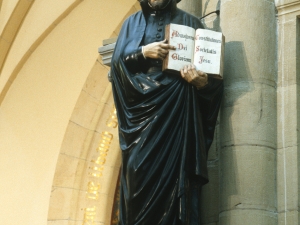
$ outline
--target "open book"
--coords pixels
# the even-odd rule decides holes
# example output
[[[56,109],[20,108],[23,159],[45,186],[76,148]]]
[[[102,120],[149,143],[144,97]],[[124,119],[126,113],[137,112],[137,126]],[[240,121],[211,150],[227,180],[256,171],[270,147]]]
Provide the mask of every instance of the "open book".
[[[208,74],[221,79],[223,78],[223,69],[224,47],[225,38],[222,33],[204,29],[198,29],[196,30],[190,27],[182,25],[174,24],[167,24],[165,30],[165,37],[168,41],[168,44],[175,46],[177,50],[169,50],[168,54],[164,60],[162,70],[167,71],[174,73],[179,73],[180,69],[184,66],[190,64],[195,64],[196,70],[200,70]]]

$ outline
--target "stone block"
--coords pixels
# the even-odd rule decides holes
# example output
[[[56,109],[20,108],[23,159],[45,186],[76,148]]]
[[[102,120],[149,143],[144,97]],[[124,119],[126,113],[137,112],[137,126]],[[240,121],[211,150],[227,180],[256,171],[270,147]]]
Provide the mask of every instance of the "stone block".
[[[110,133],[114,134],[118,134],[118,130],[117,127],[118,123],[115,111],[114,112],[115,108],[113,102],[108,102],[104,103],[99,103],[102,104],[103,104],[102,111],[99,117],[98,118],[96,129],[97,132],[101,133],[104,131],[110,132]],[[111,94],[108,101],[110,101],[109,99],[113,97],[112,96]]]
[[[81,91],[81,93],[76,104],[72,115],[70,120],[75,123],[80,125],[85,128],[92,130],[96,129],[95,128],[95,124],[92,123],[99,104],[99,101],[94,98],[84,91]]]
[[[298,99],[297,90],[299,89],[298,85],[294,84],[296,85],[291,85],[283,87],[278,87],[277,94],[277,110],[278,114],[277,121],[278,131],[277,147],[280,148],[294,146],[298,145],[298,128],[297,126],[299,122],[298,115],[299,113],[297,108],[299,107],[297,103]]]
[[[85,163],[85,161],[81,159],[70,156],[64,155],[65,154],[60,154],[59,158],[57,163],[56,170],[53,182],[53,185],[55,188],[58,187],[72,188],[79,189],[80,187],[80,183],[82,175],[82,173]]]
[[[234,146],[223,148],[220,154],[220,197],[221,201],[220,208],[221,211],[244,210],[248,209],[270,211],[276,211],[276,152],[272,149],[264,147],[247,145],[249,146]]]
[[[99,53],[102,57],[102,64],[107,65],[105,66],[109,66],[111,65],[111,61],[114,50],[116,43],[111,43],[113,44],[109,44],[105,46],[99,47],[98,50]]]
[[[88,208],[93,214],[95,223],[111,224],[110,223],[111,215],[113,202],[113,198],[112,198],[105,194],[100,194],[98,199],[94,200],[93,199],[89,199],[86,197],[86,193],[81,191],[78,196],[77,203],[78,203],[76,208],[72,213],[70,217],[71,220],[82,221],[84,220],[84,215]]]
[[[84,159],[86,158],[88,152],[87,143],[90,143],[93,136],[94,132],[75,123],[71,121],[70,121],[67,127],[64,138],[61,148],[60,153],[79,158]]]
[[[201,12],[202,11],[198,10],[202,8],[202,1],[189,1],[183,2],[183,1],[178,4],[178,8],[182,9],[183,10],[188,12],[197,17],[200,17],[201,16]]]
[[[88,148],[88,153],[85,159],[89,162],[92,160],[97,160],[95,159],[99,156],[99,152],[98,150],[101,139],[101,134],[97,132],[93,132],[93,133],[92,137],[90,141],[86,147]]]
[[[295,210],[297,211],[291,211],[278,213],[278,225],[298,225],[300,221],[298,220],[300,219],[299,216],[299,211]]]
[[[102,96],[105,91],[107,85],[110,85],[107,76],[107,72],[108,74],[109,69],[99,62],[99,58],[95,63],[95,64],[90,73],[83,87],[83,90],[93,97],[98,100],[100,100]]]
[[[114,169],[119,169],[121,166],[121,159],[122,155],[119,144],[119,139],[114,139],[116,140],[113,140],[110,146],[110,151],[107,157],[107,166],[110,166],[116,168]]]
[[[279,36],[278,45],[280,50],[278,54],[278,86],[287,86],[299,83],[300,78],[297,74],[297,63],[299,63],[299,45],[299,41],[297,41],[299,37],[299,33],[297,33],[297,20],[295,16],[293,18],[286,20],[286,18],[280,20],[279,27]]]
[[[114,198],[115,193],[119,174],[120,169],[115,169],[114,167],[104,166],[103,175],[103,176],[97,179],[90,179],[90,181],[94,181],[94,183],[99,185],[100,186],[99,193],[100,194],[106,195],[112,198]],[[86,189],[84,190],[87,190],[87,186]]]
[[[220,1],[216,0],[212,0],[208,2],[206,1],[204,5],[202,2],[202,16],[206,15],[211,12],[216,11],[214,10],[220,9],[220,3],[221,5]],[[206,17],[204,22],[206,22],[206,20],[209,20],[214,18],[218,15],[215,14],[213,14]]]
[[[86,158],[84,165],[81,168],[80,166],[82,175],[79,177],[77,182],[81,184],[80,189],[81,190],[87,191],[89,182],[95,182],[93,183],[101,186],[101,193],[104,188],[112,197],[115,193],[110,193],[110,191],[114,191],[114,187],[112,190],[109,189],[113,183],[115,185],[118,175],[121,163],[121,153],[119,148],[119,144],[117,140],[113,140],[110,145],[109,149],[105,152],[98,149],[100,140],[101,139],[101,135],[95,132],[94,137],[90,144],[89,154]]]
[[[97,186],[101,187],[97,191],[100,193],[106,194],[110,196],[110,197],[114,197],[115,190],[118,177],[119,173],[119,168],[111,167],[107,166],[103,166],[102,175],[101,177],[95,177],[87,173],[86,174],[81,180],[81,188],[80,190],[87,192],[89,187],[89,183],[93,183],[92,186]],[[91,196],[95,196],[92,193]]]
[[[81,224],[84,218],[84,208],[87,208],[93,205],[88,203],[90,203],[90,202],[86,195],[86,191],[78,190],[73,192],[72,200],[71,204],[75,205],[74,206],[73,210],[70,212],[69,219],[73,221],[81,221]]]
[[[241,210],[234,210],[222,212],[220,215],[220,220],[219,224],[222,225],[255,225],[276,225],[277,223],[277,216],[276,212],[260,210],[256,209],[245,209]]]
[[[294,147],[290,147],[282,149],[278,149],[277,158],[277,190],[278,212],[280,213],[286,211],[298,211],[299,193],[299,168],[298,170],[299,164],[299,150],[297,146]]]
[[[274,149],[276,148],[276,95],[275,88],[264,84],[257,83],[254,85],[247,87],[249,83],[240,83],[225,90],[223,100],[220,116],[220,132],[221,146],[242,145],[250,145],[267,146]]]
[[[274,84],[276,77],[276,43],[276,20],[273,20],[276,16],[275,6],[273,2],[270,5],[270,1],[244,1],[235,0],[231,1],[223,1],[221,4],[221,15],[220,13],[222,32],[226,38],[225,53],[225,65],[224,78],[228,77],[230,81],[224,83],[230,83],[241,80],[240,79],[248,81],[250,76],[253,80],[258,79],[266,81],[264,82],[272,81]],[[250,8],[256,10],[247,10]],[[236,15],[234,16],[227,16],[229,15]]]
[[[48,220],[68,220],[69,218],[70,213],[74,208],[71,203],[72,201],[73,193],[73,189],[67,188],[57,188],[53,187],[51,193],[50,201],[50,205],[48,213]]]
[[[109,145],[109,147],[105,153],[106,153],[105,160],[105,164],[103,165],[117,168],[119,168],[121,164],[121,149],[120,151],[118,136],[117,138],[115,134]],[[88,162],[90,162],[92,160],[96,160],[100,155],[99,149],[100,143],[103,140],[101,134],[95,132],[95,136],[91,144],[90,149],[89,157],[87,157]]]
[[[222,30],[220,26],[220,16],[219,16],[215,13],[208,15],[210,13],[217,10],[218,9],[220,9],[220,5],[221,5],[220,1],[216,0],[211,0],[213,1],[206,1],[204,5],[202,2],[202,16],[209,15],[202,19],[201,20],[202,24],[204,25],[205,29],[208,29],[221,32]]]
[[[293,3],[296,3],[300,1],[298,0],[283,0],[279,1],[276,1],[276,5],[277,9],[279,7],[287,7],[291,5],[293,5]]]

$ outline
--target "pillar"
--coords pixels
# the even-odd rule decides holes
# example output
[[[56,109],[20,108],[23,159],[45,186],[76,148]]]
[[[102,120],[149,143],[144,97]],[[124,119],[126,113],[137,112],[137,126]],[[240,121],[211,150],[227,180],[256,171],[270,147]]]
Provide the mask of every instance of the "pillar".
[[[219,224],[226,225],[272,225],[277,224],[276,193],[276,151],[277,147],[276,104],[276,84],[277,68],[276,63],[277,59],[276,48],[276,12],[273,0],[253,0],[249,1],[231,0],[222,0],[220,7],[221,11],[220,18],[222,31],[226,38],[224,82],[225,87],[220,122],[220,201]]]
[[[277,92],[278,134],[277,175],[277,187],[278,217],[278,225],[300,224],[299,208],[300,200],[299,196],[300,182],[300,162],[299,145],[298,141],[300,137],[299,129],[300,123],[300,97],[299,81],[300,77],[300,18],[300,0],[291,5],[289,0],[282,0],[277,3],[278,17],[278,88]]]
[[[179,8],[197,17],[201,17],[202,1],[198,0],[193,0],[185,1],[187,0],[183,0],[179,3],[178,4],[178,8]]]

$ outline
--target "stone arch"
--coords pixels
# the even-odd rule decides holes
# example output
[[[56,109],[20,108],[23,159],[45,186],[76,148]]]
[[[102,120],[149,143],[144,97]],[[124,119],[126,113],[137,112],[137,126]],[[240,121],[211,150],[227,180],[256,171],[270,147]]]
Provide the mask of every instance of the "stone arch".
[[[7,56],[15,38],[23,21],[31,7],[34,0],[27,1],[21,0],[19,0],[16,5],[7,22],[2,32],[0,40],[0,47],[1,51],[0,56],[0,75]],[[0,8],[1,10],[2,1],[0,1]]]
[[[51,192],[48,216],[48,225],[96,224],[109,224],[113,223],[112,213],[118,185],[118,180],[121,162],[121,158],[118,141],[117,124],[111,88],[111,84],[108,82],[107,75],[109,68],[103,65],[100,56],[95,62],[91,70],[83,87],[73,111],[64,136],[58,159]],[[124,20],[131,14],[139,10],[139,4],[137,1],[130,9],[116,28],[110,37],[117,36]]]
[[[95,63],[82,90],[73,112],[67,128],[58,159],[50,200],[50,204],[48,218],[48,224],[83,224],[84,220],[96,222],[94,224],[110,224],[111,213],[119,171],[120,165],[120,153],[118,145],[117,124],[114,109],[111,86],[106,77],[108,70],[98,59]],[[106,147],[101,149],[103,142]]]
[[[0,42],[0,47],[2,50],[0,54],[0,74],[4,74],[6,82],[3,88],[0,93],[0,106],[6,95],[20,71],[27,61],[31,55],[60,22],[70,14],[83,0],[75,0],[69,5],[67,4],[55,13],[47,17],[48,22],[41,27],[36,34],[31,36],[30,38],[26,37],[29,41],[27,46],[19,51],[17,57],[14,53],[16,50],[16,48],[20,48],[20,40],[15,40],[19,31],[22,33],[18,37],[24,38],[23,34],[25,33],[24,30],[28,29],[30,22],[26,21],[24,25],[22,24],[30,10],[33,6],[32,12],[29,16],[29,20],[33,13],[33,17],[38,16],[38,14],[34,15],[34,12],[40,10],[41,3],[34,4],[35,0],[27,1],[21,0],[17,2],[15,7],[2,32]],[[13,58],[14,63],[12,72],[9,69],[2,71],[4,67],[7,58],[9,59]],[[8,58],[10,51],[14,44],[15,45],[10,58]]]
[[[77,205],[79,209],[90,207],[84,203],[86,196],[84,190],[83,201],[79,201],[82,196],[72,193],[72,197],[68,199],[61,195],[58,203],[62,206],[57,215],[61,220],[47,218],[47,211],[50,215],[57,203],[52,201],[53,197],[59,190],[58,186],[54,186],[50,201],[50,193],[55,173],[55,184],[63,176],[62,187],[68,190],[71,178],[85,189],[90,182],[97,182],[92,180],[84,180],[80,175],[88,171],[90,160],[97,160],[97,146],[103,132],[112,133],[116,128],[101,129],[106,123],[112,109],[112,99],[110,87],[106,77],[108,69],[102,65],[96,49],[101,45],[101,40],[117,34],[121,21],[136,0],[119,0],[117,5],[113,2],[108,2],[104,0],[91,0],[87,1],[77,0],[34,1],[20,24],[6,57],[0,78],[1,130],[1,145],[1,149],[6,151],[1,160],[1,166],[6,168],[2,176],[9,187],[1,187],[6,206],[3,212],[6,216],[3,220],[12,222],[16,224],[82,224],[84,213],[72,211],[66,205],[72,206]],[[67,144],[66,137],[73,137],[78,141],[71,148],[71,152],[85,134],[87,135],[81,149],[81,154],[77,158],[84,157],[78,164],[64,164],[68,155],[61,151]],[[5,14],[7,21],[0,20],[0,30],[1,34],[18,0],[2,0],[1,17]],[[108,165],[109,160],[114,166],[113,159],[117,157],[107,155],[104,172],[110,175],[106,178],[111,181],[117,171]],[[114,192],[114,188],[108,185],[101,188],[105,197],[100,199],[106,207],[108,192]],[[114,136],[113,141],[110,145],[111,149],[118,148],[113,144],[117,141]],[[83,127],[83,132],[76,135],[79,127]],[[66,166],[68,170],[59,170],[62,166]],[[62,211],[67,217],[59,217]],[[105,20],[108,16],[112,16],[112,20]],[[77,186],[78,194],[81,187]],[[11,12],[7,10],[9,4]],[[72,173],[64,177],[68,172]],[[107,212],[103,216],[107,218]]]

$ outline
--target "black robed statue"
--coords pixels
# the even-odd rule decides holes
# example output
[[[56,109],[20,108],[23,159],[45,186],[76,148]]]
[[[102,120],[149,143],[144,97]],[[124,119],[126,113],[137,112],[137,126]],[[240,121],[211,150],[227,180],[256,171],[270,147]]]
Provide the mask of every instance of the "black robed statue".
[[[119,225],[200,225],[199,206],[199,196],[201,186],[208,182],[207,165],[207,154],[212,141],[223,89],[222,80],[213,79],[203,72],[195,70],[193,65],[188,65],[181,69],[181,76],[162,72],[162,62],[169,50],[177,47],[168,45],[164,39],[164,28],[166,24],[172,23],[185,25],[195,28],[203,27],[197,18],[177,8],[177,3],[181,0],[140,0],[142,10],[130,16],[124,23],[119,35],[112,60],[111,69],[113,92],[119,123],[119,136],[122,153],[122,162]]]

